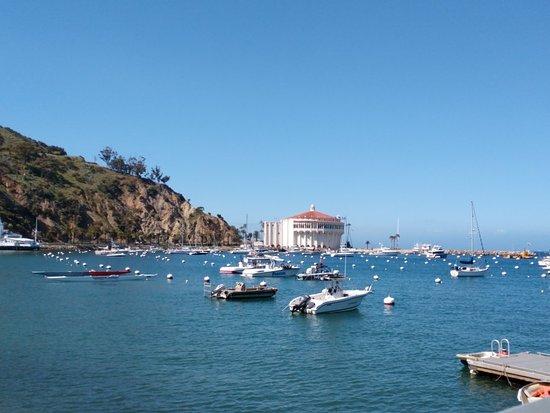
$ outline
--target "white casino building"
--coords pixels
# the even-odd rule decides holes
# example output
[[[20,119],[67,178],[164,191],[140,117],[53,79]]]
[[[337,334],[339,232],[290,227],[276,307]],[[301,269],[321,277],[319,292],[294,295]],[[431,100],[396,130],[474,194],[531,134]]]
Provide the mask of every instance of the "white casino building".
[[[344,224],[341,219],[315,210],[315,206],[311,205],[309,211],[303,212],[293,216],[277,221],[266,221],[263,223],[264,237],[264,245],[271,247],[294,248],[326,248],[336,250],[340,248],[341,242],[341,238],[344,233]]]

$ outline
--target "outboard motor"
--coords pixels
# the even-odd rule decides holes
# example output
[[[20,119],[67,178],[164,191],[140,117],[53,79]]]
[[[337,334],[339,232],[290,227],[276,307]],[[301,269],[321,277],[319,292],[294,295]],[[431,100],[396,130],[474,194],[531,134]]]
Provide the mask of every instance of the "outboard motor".
[[[300,312],[304,313],[311,298],[308,294],[304,296],[300,296],[293,300],[289,306],[291,313]]]
[[[225,288],[224,284],[220,284],[218,285],[217,285],[215,289],[211,292],[211,295],[214,296],[218,293]]]

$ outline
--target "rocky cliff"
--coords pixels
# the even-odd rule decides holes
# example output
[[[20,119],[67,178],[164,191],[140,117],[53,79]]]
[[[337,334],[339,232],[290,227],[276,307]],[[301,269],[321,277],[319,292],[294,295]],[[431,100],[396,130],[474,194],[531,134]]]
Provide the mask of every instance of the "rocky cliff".
[[[183,196],[164,184],[154,182],[148,179],[119,173],[87,161],[81,157],[68,156],[62,148],[51,146],[24,136],[8,128],[0,127],[0,217],[10,229],[30,236],[37,216],[40,240],[56,242],[106,242],[112,239],[124,243],[180,243],[182,236],[188,244],[210,244],[227,245],[239,243],[238,231],[227,223],[220,215],[214,216],[204,212],[201,207],[193,207]]]

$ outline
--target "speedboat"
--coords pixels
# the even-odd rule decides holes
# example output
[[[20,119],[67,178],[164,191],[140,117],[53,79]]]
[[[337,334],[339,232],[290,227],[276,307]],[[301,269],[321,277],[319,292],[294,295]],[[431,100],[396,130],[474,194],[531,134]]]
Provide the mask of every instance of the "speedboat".
[[[78,276],[101,276],[122,275],[130,273],[130,269],[125,269],[123,270],[109,270],[99,271],[95,270],[79,271],[53,271],[49,272],[43,271],[32,271],[33,274],[42,275],[46,277],[50,276],[80,277]]]
[[[88,281],[145,281],[149,279],[157,276],[157,274],[145,274],[133,273],[115,274],[107,275],[90,273],[86,275],[44,275],[44,279],[51,281],[85,282]]]
[[[550,382],[534,382],[536,383],[531,383],[524,386],[518,390],[517,398],[519,402],[523,404],[527,404],[547,398],[550,398]]]
[[[356,309],[361,303],[364,297],[372,292],[372,286],[368,286],[363,290],[345,290],[340,287],[338,281],[333,281],[330,287],[324,289],[319,293],[297,297],[290,301],[289,306],[291,313],[314,314],[320,314],[350,311]]]
[[[210,294],[211,298],[231,300],[238,299],[247,299],[270,298],[274,296],[279,289],[272,287],[268,287],[266,282],[262,281],[258,286],[247,287],[243,282],[237,282],[234,288],[228,288],[221,284],[216,287]]]

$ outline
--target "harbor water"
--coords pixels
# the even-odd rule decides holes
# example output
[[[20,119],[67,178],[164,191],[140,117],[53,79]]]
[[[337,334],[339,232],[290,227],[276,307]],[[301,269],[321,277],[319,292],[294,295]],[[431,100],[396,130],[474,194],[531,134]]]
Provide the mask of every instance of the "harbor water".
[[[209,275],[214,286],[220,283],[231,286],[243,277],[218,275],[219,266],[236,263],[240,255],[190,255],[150,255],[109,258],[71,252],[63,263],[39,253],[4,253],[0,255],[0,411],[154,411],[239,412],[244,411],[471,412],[495,412],[518,404],[515,398],[517,387],[510,387],[505,378],[472,376],[455,357],[455,353],[488,350],[491,339],[509,338],[512,352],[527,351],[550,352],[550,283],[534,260],[487,259],[491,267],[486,277],[467,279],[450,279],[448,263],[455,259],[425,261],[424,257],[384,257],[356,256],[347,259],[348,287],[375,286],[356,312],[314,316],[292,315],[284,308],[294,296],[321,291],[325,283],[290,279],[264,279],[280,289],[273,299],[245,302],[215,301],[203,296],[203,277]],[[75,270],[74,258],[87,263],[87,268],[98,268],[99,263],[159,275],[153,280],[134,282],[52,282],[30,272],[34,270]],[[293,255],[283,256],[304,268],[318,260],[318,256]],[[324,262],[343,271],[344,259],[328,258]],[[382,300],[390,293],[396,299],[394,308],[385,308]],[[246,284],[259,283],[262,279],[246,280]],[[438,276],[444,281],[438,285],[433,281]],[[175,275],[172,281],[165,279],[168,273]]]

